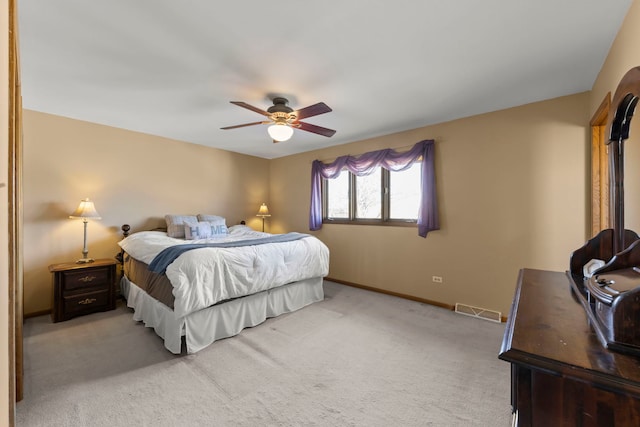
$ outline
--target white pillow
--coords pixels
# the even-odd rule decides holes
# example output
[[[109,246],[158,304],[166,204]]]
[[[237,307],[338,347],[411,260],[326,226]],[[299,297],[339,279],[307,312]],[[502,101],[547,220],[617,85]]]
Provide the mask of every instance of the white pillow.
[[[223,216],[214,215],[198,214],[197,217],[198,221],[205,221],[214,223],[219,221],[222,220],[226,225],[226,220]]]
[[[184,238],[185,234],[184,223],[187,222],[193,223],[197,223],[198,221],[197,217],[193,215],[174,215],[166,214],[165,218],[167,226],[167,236],[175,238]]]
[[[185,222],[183,228],[184,226],[185,239],[189,240],[200,239],[205,239],[211,237],[212,227],[211,222]]]

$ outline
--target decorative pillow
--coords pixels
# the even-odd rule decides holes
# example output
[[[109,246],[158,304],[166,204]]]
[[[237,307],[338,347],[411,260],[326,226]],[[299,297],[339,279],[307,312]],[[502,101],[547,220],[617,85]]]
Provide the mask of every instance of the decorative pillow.
[[[209,222],[210,226],[211,234],[210,238],[219,238],[224,237],[229,234],[228,233],[228,229],[224,221],[220,222],[220,221],[216,223],[212,222]]]
[[[185,222],[184,227],[185,239],[189,240],[200,239],[205,239],[211,237],[212,231],[212,224],[209,222]]]
[[[184,223],[187,222],[193,223],[197,223],[198,221],[197,217],[192,215],[171,215],[167,214],[165,218],[167,226],[167,234],[169,237],[180,238],[184,238],[185,234]]]
[[[222,221],[226,224],[226,222],[225,218],[221,216],[213,215],[198,214],[197,217],[198,221],[205,221],[215,223]]]
[[[192,222],[184,222],[183,227],[184,227],[185,239],[189,240],[215,238],[219,238],[228,235],[228,229],[223,218],[213,222],[208,221]]]
[[[198,214],[197,216],[199,221],[205,221],[211,223],[211,233],[210,237],[212,238],[225,237],[228,233],[228,229],[226,225],[226,220],[223,216],[214,215]]]

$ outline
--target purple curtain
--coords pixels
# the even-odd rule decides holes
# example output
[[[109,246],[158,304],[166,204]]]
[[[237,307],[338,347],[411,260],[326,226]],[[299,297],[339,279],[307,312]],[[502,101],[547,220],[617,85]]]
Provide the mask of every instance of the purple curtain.
[[[310,230],[319,230],[322,226],[322,178],[329,179],[337,178],[344,168],[359,176],[365,176],[370,174],[379,166],[391,171],[400,171],[408,169],[422,155],[421,170],[421,188],[422,192],[417,222],[419,236],[426,237],[428,232],[439,229],[439,223],[436,196],[434,165],[434,140],[424,140],[416,144],[408,151],[399,153],[391,149],[387,149],[366,153],[357,157],[347,156],[340,157],[330,164],[325,164],[318,160],[314,161],[312,166],[311,198],[309,224]]]

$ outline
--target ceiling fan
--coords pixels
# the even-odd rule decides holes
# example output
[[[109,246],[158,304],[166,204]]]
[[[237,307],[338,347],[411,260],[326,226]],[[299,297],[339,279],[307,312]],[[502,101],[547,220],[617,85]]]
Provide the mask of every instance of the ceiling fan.
[[[231,103],[258,113],[269,118],[269,121],[261,121],[231,126],[220,128],[225,130],[262,124],[270,124],[268,131],[274,143],[289,140],[293,134],[293,129],[298,129],[324,136],[329,137],[333,136],[337,131],[330,129],[300,121],[302,119],[326,113],[333,110],[322,102],[294,111],[288,104],[288,99],[281,97],[275,97],[273,100],[273,106],[269,107],[266,111],[243,102],[237,101],[230,101]]]

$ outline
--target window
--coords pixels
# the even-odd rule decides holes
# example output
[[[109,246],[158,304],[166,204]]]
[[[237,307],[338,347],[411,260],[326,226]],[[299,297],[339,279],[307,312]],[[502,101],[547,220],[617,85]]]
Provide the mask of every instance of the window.
[[[354,193],[355,199],[355,210],[353,213],[356,219],[382,219],[381,210],[382,205],[381,196],[381,190],[382,186],[381,181],[381,168],[376,168],[372,174],[360,177],[355,177],[355,189]]]
[[[327,164],[317,160],[313,161],[311,173],[311,199],[309,221],[309,230],[321,230],[323,222],[370,224],[417,224],[419,236],[426,237],[428,232],[439,229],[434,170],[434,140],[424,140],[414,145],[410,150],[403,152],[387,149],[366,153],[359,156],[342,156]]]
[[[327,214],[324,216],[332,218],[349,218],[349,203],[350,173],[343,172],[336,178],[329,181],[325,180],[326,203],[325,203]]]
[[[348,171],[342,171],[337,179],[323,179],[324,203],[323,220],[336,223],[350,222],[367,224],[376,223],[393,223],[416,224],[420,203],[420,162],[414,162],[407,170],[395,172],[378,167],[370,175],[362,176],[357,176]]]
[[[417,220],[421,197],[420,186],[421,172],[420,163],[416,162],[407,170],[398,172],[390,172],[389,193],[389,205],[390,213],[389,217],[392,219],[408,219]]]

